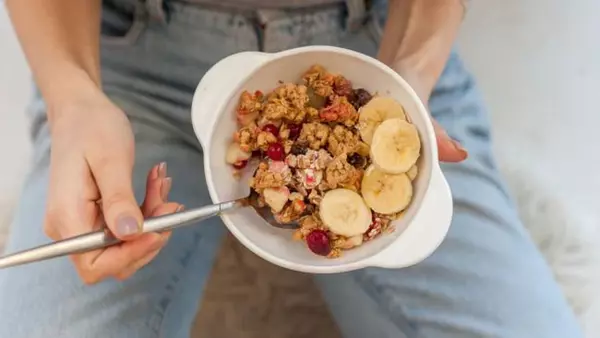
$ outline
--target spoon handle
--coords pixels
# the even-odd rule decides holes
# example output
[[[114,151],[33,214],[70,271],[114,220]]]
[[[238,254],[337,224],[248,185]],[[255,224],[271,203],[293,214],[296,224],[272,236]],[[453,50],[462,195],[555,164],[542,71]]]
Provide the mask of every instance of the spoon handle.
[[[118,244],[122,242],[105,229],[100,230],[65,239],[4,256],[0,258],[0,269],[45,260],[62,256],[86,252]],[[143,228],[142,233],[155,232],[163,232],[181,227],[207,219],[229,210],[246,205],[243,198],[241,199],[192,209],[158,217],[146,219],[143,223]]]

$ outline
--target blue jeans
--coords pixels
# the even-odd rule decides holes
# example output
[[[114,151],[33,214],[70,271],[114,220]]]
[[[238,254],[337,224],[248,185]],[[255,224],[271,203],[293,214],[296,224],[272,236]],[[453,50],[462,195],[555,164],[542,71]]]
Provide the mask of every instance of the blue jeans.
[[[581,334],[573,314],[545,262],[527,234],[501,180],[492,156],[489,124],[481,98],[471,77],[456,54],[452,55],[430,101],[431,112],[450,134],[469,150],[470,158],[461,164],[447,164],[442,167],[453,191],[455,215],[448,237],[433,255],[418,265],[400,270],[371,268],[349,273],[314,276],[344,337],[349,338],[423,337],[434,338],[500,337],[513,338],[579,338]],[[271,19],[263,28],[245,14],[218,11],[179,3],[166,3],[166,16],[140,16],[131,28],[133,7],[121,2],[114,6],[105,5],[103,28],[102,62],[105,91],[127,114],[131,121],[136,139],[135,191],[142,198],[147,170],[160,161],[168,161],[170,174],[174,179],[171,198],[191,207],[211,203],[203,177],[202,150],[192,131],[189,108],[195,87],[205,71],[221,58],[238,51],[255,50],[275,51],[303,45],[318,44],[338,45],[375,56],[378,39],[370,24],[354,32],[346,32],[343,23],[344,9],[338,7],[283,12]],[[218,218],[199,225],[175,231],[168,245],[154,261],[126,282],[107,281],[94,286],[84,286],[67,258],[0,271],[0,337],[23,338],[147,337],[188,338],[198,303],[225,230]],[[12,251],[47,242],[42,230],[45,200],[47,194],[50,140],[43,102],[38,97],[31,108],[34,160],[13,225],[7,249]]]

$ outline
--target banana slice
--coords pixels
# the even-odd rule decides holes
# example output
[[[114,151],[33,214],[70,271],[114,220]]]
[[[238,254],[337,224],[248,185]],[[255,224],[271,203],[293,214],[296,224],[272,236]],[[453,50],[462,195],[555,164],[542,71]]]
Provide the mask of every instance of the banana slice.
[[[391,118],[399,118],[406,120],[405,112],[403,107],[399,102],[389,97],[379,96],[373,98],[364,106],[359,110],[359,129],[362,140],[366,143],[370,145],[376,128],[384,121]]]
[[[410,180],[413,181],[416,177],[418,174],[418,168],[416,164],[412,166],[406,173]]]
[[[367,231],[372,221],[372,216],[371,211],[359,194],[349,189],[334,189],[325,193],[320,204],[320,217],[323,222],[333,233],[344,236],[350,237],[362,234]]]
[[[410,123],[400,118],[392,118],[381,123],[374,133],[371,145],[371,158],[374,164],[381,170],[387,173],[394,174],[406,173],[416,162],[420,155],[421,143],[417,129]]]
[[[363,177],[361,187],[361,194],[366,204],[374,211],[381,214],[392,214],[397,213],[405,209],[411,202],[413,191],[412,183],[406,174],[388,174],[371,165],[366,170]]]

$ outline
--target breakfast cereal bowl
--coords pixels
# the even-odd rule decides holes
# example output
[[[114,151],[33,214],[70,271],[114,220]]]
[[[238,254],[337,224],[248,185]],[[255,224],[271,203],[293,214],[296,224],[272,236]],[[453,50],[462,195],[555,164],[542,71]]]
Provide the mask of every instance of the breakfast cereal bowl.
[[[269,93],[282,83],[297,82],[307,70],[317,63],[332,73],[341,74],[356,87],[363,88],[372,93],[392,98],[403,106],[407,119],[415,127],[421,142],[420,154],[416,166],[419,172],[412,184],[412,199],[400,218],[391,223],[393,231],[389,231],[350,250],[346,250],[340,257],[328,258],[317,255],[308,250],[305,241],[293,241],[291,231],[271,226],[250,207],[236,209],[222,214],[221,218],[232,234],[247,248],[269,262],[293,270],[310,273],[333,273],[349,271],[367,267],[400,268],[414,265],[429,256],[442,242],[450,226],[452,215],[452,201],[449,187],[439,165],[435,135],[428,113],[414,91],[402,77],[382,63],[370,57],[347,49],[325,46],[309,46],[276,53],[244,52],[232,55],[220,61],[205,74],[195,91],[192,107],[192,121],[195,132],[204,150],[204,162],[207,187],[214,203],[229,201],[248,196],[250,189],[248,181],[254,171],[248,167],[241,179],[235,175],[235,169],[225,161],[225,155],[239,126],[235,113],[243,91]]]

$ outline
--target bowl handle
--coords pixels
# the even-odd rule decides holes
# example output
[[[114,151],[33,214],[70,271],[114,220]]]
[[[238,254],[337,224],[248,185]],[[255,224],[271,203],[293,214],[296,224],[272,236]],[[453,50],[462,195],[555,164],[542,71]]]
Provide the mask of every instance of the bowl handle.
[[[218,116],[217,112],[221,111],[222,107],[229,98],[229,93],[252,72],[271,58],[272,54],[257,52],[240,52],[229,56],[219,61],[205,73],[195,91],[192,103],[192,122],[195,133],[202,146],[206,146]]]
[[[423,260],[433,253],[440,246],[448,231],[451,223],[453,211],[453,205],[451,192],[448,184],[439,166],[435,166],[432,171],[431,181],[420,208],[411,223],[400,236],[398,240],[370,260],[366,265],[385,268],[401,268],[413,265]]]

